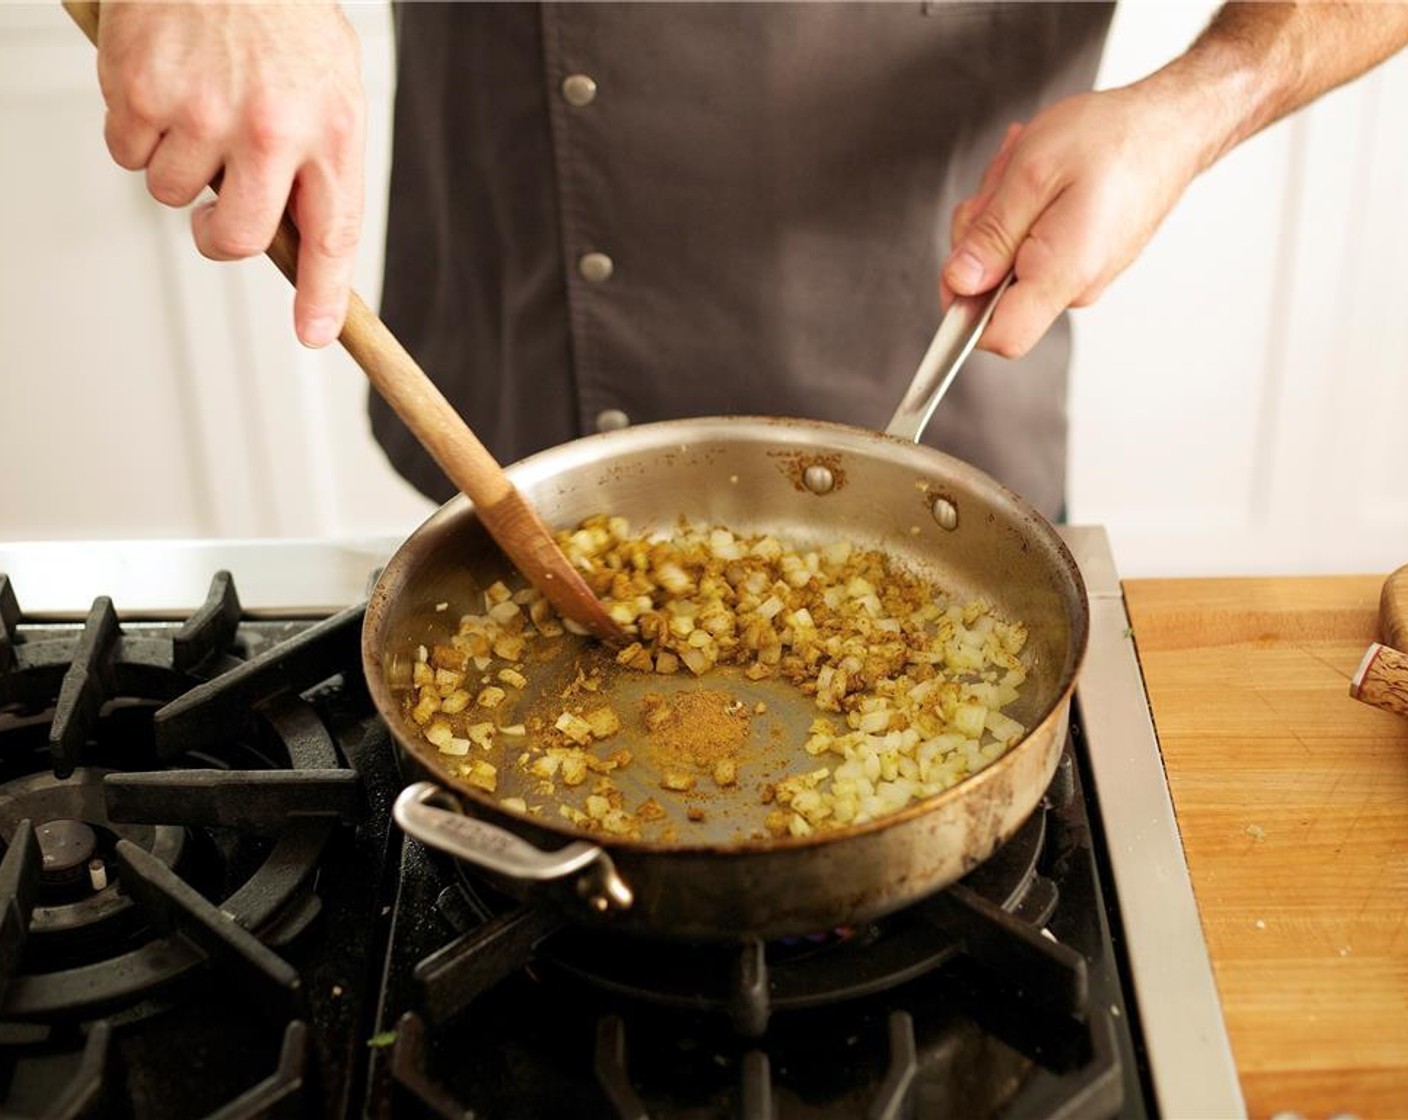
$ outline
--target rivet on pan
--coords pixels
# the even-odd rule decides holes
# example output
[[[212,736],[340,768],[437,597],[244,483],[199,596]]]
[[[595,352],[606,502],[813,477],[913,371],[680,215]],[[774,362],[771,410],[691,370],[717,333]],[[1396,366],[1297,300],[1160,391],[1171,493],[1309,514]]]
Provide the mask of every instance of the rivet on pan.
[[[937,497],[934,502],[931,509],[932,515],[940,527],[950,531],[956,529],[958,522],[958,512],[956,506],[948,499],[944,497]]]
[[[806,468],[803,474],[803,482],[807,489],[816,494],[820,495],[828,493],[834,488],[835,480],[832,472],[829,468],[819,465],[813,465]]]

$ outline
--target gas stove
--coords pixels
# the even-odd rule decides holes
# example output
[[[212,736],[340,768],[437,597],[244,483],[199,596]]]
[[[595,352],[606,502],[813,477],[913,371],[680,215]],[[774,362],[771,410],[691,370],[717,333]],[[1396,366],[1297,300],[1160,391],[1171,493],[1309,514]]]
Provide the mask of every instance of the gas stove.
[[[1092,637],[1066,751],[1042,805],[1011,842],[957,885],[880,921],[783,941],[709,945],[664,944],[575,927],[549,906],[520,904],[398,832],[388,810],[401,782],[392,745],[361,684],[358,643],[366,581],[395,541],[0,545],[0,991],[0,1114],[20,1116],[868,1117],[1237,1115],[1244,1112],[1112,560],[1102,531],[1066,529],[1092,598]]]

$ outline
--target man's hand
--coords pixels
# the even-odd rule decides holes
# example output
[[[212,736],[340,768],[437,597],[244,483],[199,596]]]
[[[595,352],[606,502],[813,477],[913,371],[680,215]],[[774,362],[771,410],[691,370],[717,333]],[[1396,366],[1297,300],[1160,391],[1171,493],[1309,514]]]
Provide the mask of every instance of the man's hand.
[[[1027,353],[1065,308],[1089,305],[1139,253],[1200,168],[1198,147],[1184,138],[1180,122],[1158,102],[1132,89],[1075,96],[1051,106],[1025,126],[1011,125],[1000,150],[989,165],[977,193],[954,208],[951,230],[952,252],[942,271],[942,298],[945,306],[955,294],[975,294],[990,290],[1014,267],[1017,280],[1000,302],[980,347],[1011,358]]]
[[[192,215],[193,235],[201,253],[214,260],[235,260],[261,254],[271,242],[285,208],[290,209],[301,236],[294,315],[298,338],[308,346],[323,346],[338,337],[344,319],[363,206],[364,105],[357,38],[335,4],[106,3],[102,5],[99,38],[99,82],[108,107],[105,135],[110,153],[121,167],[146,171],[148,189],[156,200],[173,207],[187,206],[222,171],[219,199],[196,208]]]
[[[941,300],[991,290],[1010,269],[1017,277],[1000,302],[979,346],[1010,358],[1026,354],[1063,310],[1091,303],[1138,254],[1194,177],[1241,141],[1329,89],[1362,73],[1408,43],[1408,4],[1324,3],[1308,4],[1228,3],[1186,53],[1143,81],[1118,90],[1075,96],[1049,107],[1025,126],[1012,125],[975,195],[956,206],[952,222],[951,253],[942,270]]]

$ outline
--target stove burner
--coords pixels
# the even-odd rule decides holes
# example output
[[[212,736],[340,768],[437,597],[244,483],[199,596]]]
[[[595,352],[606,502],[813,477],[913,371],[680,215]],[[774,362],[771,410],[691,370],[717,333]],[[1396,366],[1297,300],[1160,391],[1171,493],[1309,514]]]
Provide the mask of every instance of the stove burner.
[[[725,1011],[741,1037],[761,1037],[773,1013],[813,1008],[866,997],[898,987],[946,964],[960,951],[960,943],[922,903],[862,926],[767,942],[747,938],[741,945],[659,943],[614,935],[608,931],[572,929],[571,934],[549,938],[538,949],[534,960],[548,969],[592,985],[610,993],[660,1005],[697,1011]],[[1055,891],[1036,869],[1046,836],[1045,812],[1039,809],[996,855],[963,881],[973,892],[1000,911],[1017,911],[1032,898],[1045,912],[1031,915],[1041,923],[1055,905]]]
[[[314,887],[320,858],[338,821],[357,815],[360,795],[356,773],[345,768],[318,711],[297,692],[355,666],[360,610],[344,612],[247,661],[234,638],[241,611],[228,574],[220,573],[204,606],[181,627],[121,625],[110,601],[98,599],[81,631],[59,626],[26,629],[7,581],[0,585],[0,837],[5,846],[0,896],[0,1020],[16,1021],[128,1008],[214,960],[237,959],[260,979],[252,986],[283,1007],[298,977],[265,946],[287,944],[309,925],[321,908]]]
[[[863,926],[768,942],[750,938],[735,944],[679,944],[623,936],[604,929],[572,927],[559,932],[563,919],[548,909],[514,904],[484,887],[462,863],[456,862],[460,890],[442,898],[439,909],[451,920],[461,910],[463,936],[421,962],[416,971],[427,1015],[435,1022],[445,1022],[517,968],[526,964],[549,980],[579,982],[614,997],[693,1012],[724,1013],[740,1037],[760,1038],[774,1013],[807,1009],[869,997],[905,984],[945,965],[962,951],[962,935],[952,931],[943,911],[921,903]],[[1037,927],[1044,924],[1058,901],[1055,887],[1037,868],[1047,838],[1046,811],[1040,808],[998,852],[961,882],[985,906]]]
[[[44,880],[51,885],[65,886],[81,879],[82,873],[93,859],[97,846],[97,836],[93,829],[81,821],[69,819],[60,819],[41,824],[36,833],[40,850]]]
[[[34,826],[41,860],[36,906],[29,925],[29,934],[41,940],[50,936],[72,938],[81,931],[85,947],[104,938],[114,939],[132,932],[132,900],[111,881],[101,890],[94,891],[88,871],[88,862],[97,857],[110,866],[117,841],[126,840],[147,851],[166,866],[175,868],[183,855],[187,840],[185,829],[167,824],[146,825],[114,822],[108,814],[103,783],[109,769],[78,768],[64,781],[49,773],[35,774],[0,785],[0,837],[9,847],[21,822],[28,820]]]

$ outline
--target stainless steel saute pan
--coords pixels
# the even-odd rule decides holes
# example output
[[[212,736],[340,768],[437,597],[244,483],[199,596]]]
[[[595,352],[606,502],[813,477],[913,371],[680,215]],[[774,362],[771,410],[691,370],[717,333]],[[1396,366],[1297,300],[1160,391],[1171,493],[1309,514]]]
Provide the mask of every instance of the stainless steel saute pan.
[[[517,787],[511,750],[494,795],[460,781],[406,715],[394,684],[419,646],[443,641],[462,612],[480,612],[484,587],[514,574],[462,496],[446,504],[407,540],[387,565],[371,595],[363,635],[364,666],[371,693],[417,780],[398,799],[395,818],[414,837],[475,865],[515,891],[552,890],[576,917],[645,935],[702,940],[803,933],[866,920],[934,892],[978,865],[1020,826],[1041,799],[1057,763],[1088,629],[1087,600],[1076,564],[1050,525],[1023,500],[968,464],[898,437],[832,424],[761,418],[722,418],[664,422],[581,439],[524,460],[509,469],[513,481],[551,526],[568,529],[592,514],[624,515],[636,531],[671,530],[679,521],[775,536],[797,547],[842,539],[881,550],[957,597],[983,596],[1004,617],[1025,623],[1031,635],[1022,656],[1029,674],[1011,714],[1030,730],[998,761],[944,792],[872,822],[808,836],[760,839],[741,822],[757,812],[757,779],[813,769],[820,763],[800,748],[817,710],[811,698],[783,683],[750,681],[732,671],[616,679],[613,704],[624,715],[644,691],[719,688],[768,710],[743,753],[737,790],[712,792],[703,822],[686,821],[681,804],[673,841],[623,839],[585,832],[555,814],[531,815],[504,808],[498,798],[532,791]],[[936,400],[986,322],[996,295],[951,311],[889,431],[916,439]],[[570,679],[572,660],[561,657],[527,669],[531,690],[547,695]],[[634,761],[622,774],[661,795],[649,766]]]

